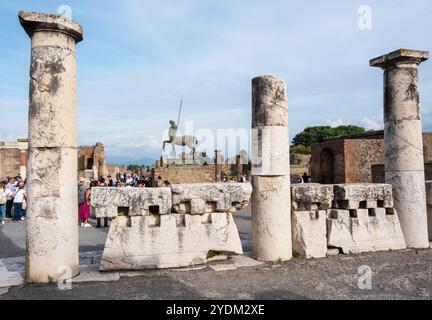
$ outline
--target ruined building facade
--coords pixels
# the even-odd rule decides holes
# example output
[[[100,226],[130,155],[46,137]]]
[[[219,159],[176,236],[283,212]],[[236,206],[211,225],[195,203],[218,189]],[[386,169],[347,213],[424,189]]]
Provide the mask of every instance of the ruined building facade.
[[[107,164],[105,158],[105,152],[104,145],[99,142],[92,146],[78,146],[78,168],[77,177],[96,178],[100,176],[105,176],[109,174],[113,176],[118,172],[125,172],[126,170],[123,166],[119,166]],[[15,142],[0,142],[0,178],[10,177],[19,175],[25,179],[27,175],[28,151],[28,139],[19,139]]]
[[[5,177],[11,176],[15,176],[19,174],[25,179],[26,177],[26,171],[28,155],[28,140],[24,139],[19,139],[15,142],[0,142],[0,178]]]
[[[311,169],[313,182],[327,184],[352,183],[384,183],[384,131],[373,131],[361,134],[332,138],[318,144],[312,145]],[[423,133],[424,158],[425,166],[426,180],[432,180],[432,133]]]

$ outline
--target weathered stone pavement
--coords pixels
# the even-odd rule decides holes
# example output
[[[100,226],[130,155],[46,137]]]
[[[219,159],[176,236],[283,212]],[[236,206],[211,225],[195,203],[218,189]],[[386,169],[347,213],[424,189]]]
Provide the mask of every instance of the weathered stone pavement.
[[[235,270],[215,271],[211,266],[171,270],[162,270],[103,274],[103,277],[114,281],[103,281],[99,278],[91,282],[74,282],[72,290],[60,291],[56,285],[27,285],[6,289],[0,289],[0,299],[149,299],[432,299],[432,249],[418,251],[412,250],[381,252],[356,255],[341,255],[315,260],[296,259],[280,264],[264,264],[252,266],[243,266],[251,261],[246,258]],[[371,290],[361,290],[358,286],[359,276],[358,269],[362,266],[368,266],[373,270]],[[228,263],[233,270],[231,259]],[[210,263],[220,265],[220,261]],[[88,272],[85,276],[89,280]]]
[[[23,285],[24,258],[14,258],[12,253],[24,254],[25,238],[24,224],[17,224],[2,231],[4,240],[15,249],[8,251],[2,246],[0,253],[0,300],[7,299],[237,299],[432,299],[432,249],[381,252],[356,255],[338,255],[320,259],[295,259],[282,264],[258,264],[253,260],[246,257],[235,257],[226,262],[212,262],[208,265],[172,270],[158,270],[100,273],[97,270],[106,231],[94,229],[80,229],[80,263],[82,267],[80,276],[74,279],[72,290],[60,291],[56,285]],[[235,216],[245,253],[252,250],[250,228],[251,222],[250,212],[247,208]],[[371,290],[359,290],[358,285],[359,277],[358,268],[365,265],[373,270]]]

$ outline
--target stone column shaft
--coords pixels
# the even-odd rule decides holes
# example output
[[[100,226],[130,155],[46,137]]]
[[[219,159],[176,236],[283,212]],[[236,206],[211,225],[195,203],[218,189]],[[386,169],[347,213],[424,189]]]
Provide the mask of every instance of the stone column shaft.
[[[55,281],[64,274],[75,277],[79,272],[78,246],[77,195],[76,178],[77,172],[76,95],[76,43],[82,40],[82,27],[74,22],[62,16],[28,12],[19,12],[20,23],[31,38],[30,100],[29,109],[29,141],[27,230],[26,281],[36,283],[45,283]]]
[[[384,136],[385,144],[385,175],[386,183],[391,184],[393,188],[395,207],[398,212],[407,247],[414,248],[425,248],[429,246],[427,224],[424,163],[421,116],[419,102],[418,64],[428,59],[428,52],[401,49],[370,61],[370,65],[374,67],[381,67],[384,71],[384,112],[385,132]]]
[[[256,259],[266,261],[288,260],[292,258],[292,253],[290,185],[288,123],[287,91],[284,81],[271,76],[265,76],[252,79],[252,144],[253,148],[252,165],[252,182],[253,190],[251,203],[253,220],[252,224],[253,254]]]

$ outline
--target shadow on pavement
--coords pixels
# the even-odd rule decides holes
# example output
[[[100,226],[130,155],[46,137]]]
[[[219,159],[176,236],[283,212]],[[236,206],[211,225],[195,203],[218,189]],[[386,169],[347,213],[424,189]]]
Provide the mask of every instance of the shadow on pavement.
[[[0,259],[3,258],[9,258],[13,257],[24,256],[25,254],[25,250],[15,244],[5,233],[3,229],[3,228],[7,226],[8,225],[4,225],[0,227]]]

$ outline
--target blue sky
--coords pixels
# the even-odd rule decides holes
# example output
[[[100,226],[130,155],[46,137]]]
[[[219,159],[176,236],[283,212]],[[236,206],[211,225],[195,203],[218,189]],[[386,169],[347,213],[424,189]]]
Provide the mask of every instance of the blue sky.
[[[369,59],[399,48],[431,50],[432,6],[429,0],[410,1],[406,0],[319,1],[259,0],[190,0],[146,1],[138,0],[112,1],[0,1],[0,110],[1,114],[0,141],[27,136],[28,84],[30,41],[18,23],[17,12],[23,10],[57,13],[60,5],[68,5],[72,10],[72,18],[85,28],[85,40],[78,45],[78,138],[81,145],[103,141],[109,158],[125,157],[136,159],[144,157],[157,158],[161,152],[161,140],[169,120],[177,118],[179,99],[184,96],[183,121],[193,121],[195,129],[204,128],[212,130],[249,128],[251,120],[250,80],[257,75],[272,74],[283,78],[288,85],[290,131],[291,137],[307,126],[329,124],[357,124],[373,130],[382,127],[382,71],[368,66]],[[424,131],[432,131],[432,61],[420,65],[420,86]],[[372,10],[372,30],[358,29],[358,7],[368,4]]]

